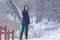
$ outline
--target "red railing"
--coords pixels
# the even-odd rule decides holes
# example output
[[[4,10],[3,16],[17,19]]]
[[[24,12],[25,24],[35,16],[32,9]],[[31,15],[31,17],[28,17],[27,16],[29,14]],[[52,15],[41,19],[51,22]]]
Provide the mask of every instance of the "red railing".
[[[14,30],[11,31],[11,33],[8,29],[7,31],[7,26],[4,27],[0,26],[0,40],[2,40],[1,35],[4,34],[5,38],[4,40],[9,40],[10,38],[10,34],[12,34],[12,40],[14,40]],[[4,32],[1,31],[4,30]]]

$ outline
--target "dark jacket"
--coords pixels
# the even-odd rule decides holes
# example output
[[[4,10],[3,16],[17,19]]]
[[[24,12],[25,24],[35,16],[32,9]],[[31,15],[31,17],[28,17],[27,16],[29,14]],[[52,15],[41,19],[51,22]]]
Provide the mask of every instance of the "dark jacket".
[[[27,24],[30,24],[30,21],[28,11],[24,11],[22,12],[23,18]]]

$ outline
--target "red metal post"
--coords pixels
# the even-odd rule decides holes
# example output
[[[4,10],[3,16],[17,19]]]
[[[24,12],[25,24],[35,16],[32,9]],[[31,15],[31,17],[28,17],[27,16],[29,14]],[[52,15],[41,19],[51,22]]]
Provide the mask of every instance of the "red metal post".
[[[12,30],[12,40],[14,40],[14,30]]]
[[[12,32],[11,32],[9,30],[7,31],[7,26],[5,26],[4,28],[2,26],[0,26],[0,40],[1,40],[1,34],[5,34],[5,40],[9,40],[9,36],[10,36],[10,34],[12,34],[12,40],[14,40],[14,30],[12,30]],[[1,31],[4,30],[4,32]],[[8,37],[7,36],[8,36]],[[6,37],[7,37],[7,38]]]
[[[1,40],[1,25],[0,27],[0,40]]]
[[[9,29],[7,33],[8,39],[9,40],[9,33],[10,35],[9,31]]]
[[[7,31],[6,33],[7,29],[7,26],[5,26],[5,40],[6,40],[6,39],[7,34],[6,36]]]

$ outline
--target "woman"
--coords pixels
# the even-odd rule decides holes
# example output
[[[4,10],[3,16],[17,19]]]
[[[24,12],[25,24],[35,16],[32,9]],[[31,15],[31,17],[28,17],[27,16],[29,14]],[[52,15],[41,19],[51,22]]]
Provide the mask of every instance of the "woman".
[[[23,19],[22,20],[22,28],[20,36],[20,39],[22,40],[22,36],[25,29],[25,35],[27,40],[28,38],[28,26],[30,23],[30,21],[28,11],[28,6],[26,5],[25,4],[24,9],[22,12]]]

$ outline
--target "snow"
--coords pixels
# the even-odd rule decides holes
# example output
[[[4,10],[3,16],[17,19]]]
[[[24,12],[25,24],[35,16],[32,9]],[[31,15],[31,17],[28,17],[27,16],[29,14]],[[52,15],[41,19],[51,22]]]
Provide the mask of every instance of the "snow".
[[[36,23],[36,17],[31,18],[31,24],[29,25],[29,32],[28,33],[29,33],[28,37],[30,40],[35,40],[38,39],[39,40],[40,39],[40,40],[48,40],[48,39],[53,40],[54,39],[57,40],[58,39],[59,40],[59,37],[60,37],[60,27],[59,27],[60,26],[60,23],[58,23],[58,21],[49,21],[47,18],[42,19],[42,21],[40,21],[39,23]],[[21,32],[18,30],[16,31],[16,36],[18,37],[19,34]],[[23,34],[23,40],[25,38]],[[56,38],[56,39],[55,39]]]
[[[36,10],[38,9],[38,11],[34,12],[32,11],[31,13],[32,13],[30,16],[33,14],[35,14],[36,13],[36,15],[30,19],[31,21],[30,21],[30,25],[29,25],[29,35],[28,36],[29,39],[28,40],[60,40],[60,21],[59,20],[60,20],[60,11],[59,11],[60,9],[59,9],[60,7],[59,4],[60,3],[59,0],[58,1],[55,0],[55,1],[53,1],[52,0],[51,1],[49,0],[49,2],[46,0],[45,2],[44,0],[41,0],[42,2],[41,3],[38,3],[40,6],[36,7],[37,8]],[[3,3],[4,5],[1,5],[2,11],[0,16],[4,13],[5,17],[3,18],[2,17],[0,18],[1,23],[4,23],[6,21],[7,22],[8,20],[7,19],[9,19],[9,21],[11,21],[11,20],[14,21],[16,16],[13,11],[13,13],[14,15],[11,15],[11,13],[9,11],[7,11],[7,9],[12,9],[13,10],[12,8],[9,7],[9,5],[10,3],[8,4],[8,3],[7,4],[4,4],[5,2],[7,2],[7,0],[0,0],[0,3]],[[21,17],[22,17],[21,12],[22,9],[19,9],[20,8],[20,6],[23,6],[21,5],[19,6],[18,3],[20,4],[20,2],[16,1],[17,3],[15,4],[15,2],[14,3],[18,11],[20,14]],[[15,34],[16,37],[19,37],[21,28],[16,31]],[[41,21],[38,21],[38,23],[36,23],[37,20],[40,20],[40,18],[41,18]],[[18,21],[17,17],[16,20],[17,22],[20,22],[20,21]],[[22,1],[22,5],[24,2]],[[11,7],[14,7],[14,6],[11,6]],[[41,9],[41,12],[40,12],[40,9]],[[6,14],[5,14],[5,11],[6,11]],[[35,6],[37,6],[36,4]],[[8,14],[7,16],[6,14]],[[33,4],[34,7],[34,4]],[[39,14],[42,13],[42,14]],[[5,7],[5,6],[7,6]],[[4,10],[4,12],[3,11]],[[37,13],[39,13],[37,14]],[[42,16],[42,18],[41,17]],[[5,18],[5,17],[7,17]],[[6,19],[6,18],[8,18]],[[3,20],[3,19],[5,19]],[[3,7],[4,6],[4,7]],[[41,6],[41,7],[40,6]],[[19,8],[18,8],[19,7]],[[38,9],[39,8],[39,9]],[[6,9],[6,10],[5,10]],[[15,9],[14,9],[15,10]],[[33,13],[32,13],[33,12]],[[9,14],[8,13],[9,13]],[[49,19],[48,19],[49,18]],[[10,22],[9,23],[10,23]],[[11,22],[12,23],[12,22]],[[24,35],[23,35],[24,36]],[[24,38],[24,37],[23,38]]]
[[[29,40],[60,40],[60,33],[55,33],[52,35],[46,36],[46,35],[40,38],[36,38],[28,39]],[[13,39],[16,40],[20,40],[18,39]],[[24,39],[22,40],[27,40],[25,39]],[[10,40],[11,40],[11,39],[10,38]]]
[[[40,38],[36,38],[28,39],[29,40],[60,40],[60,33],[55,33],[55,34],[47,36],[46,35]],[[16,40],[20,40],[18,39],[13,39]],[[27,39],[22,39],[25,40]],[[11,40],[11,39],[10,38],[10,40]]]
[[[30,40],[60,40],[60,33],[58,33],[53,35],[47,36],[46,35],[40,38],[35,38]]]

